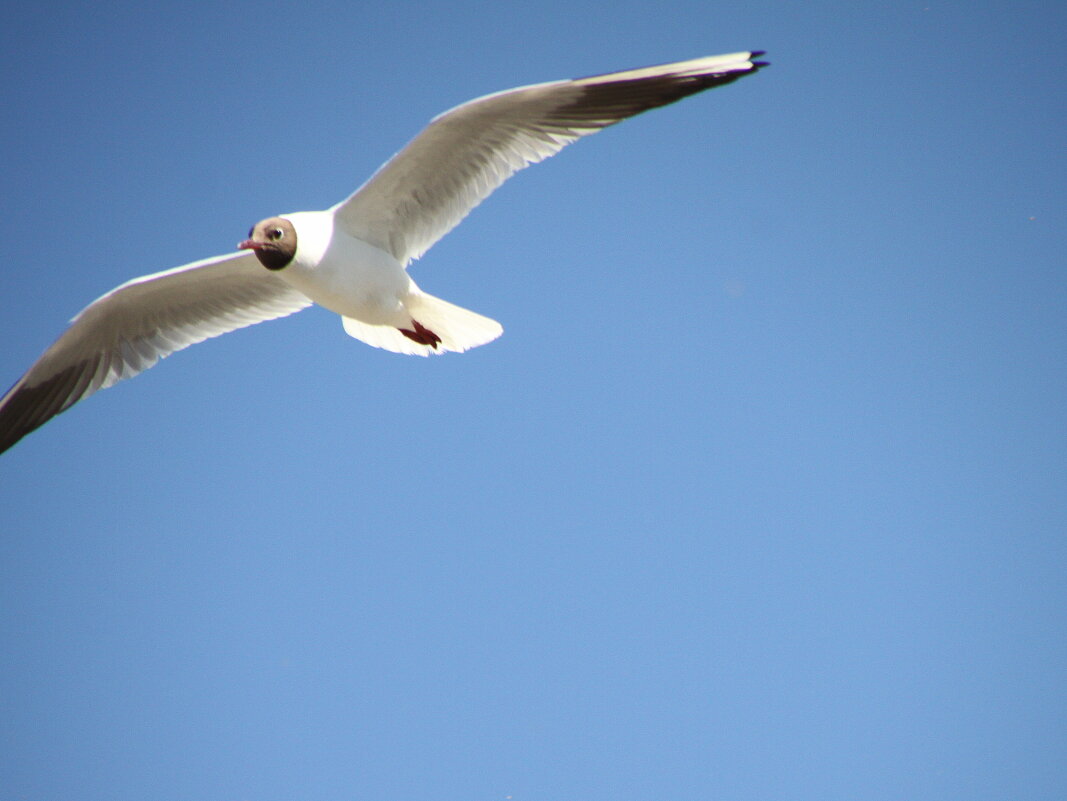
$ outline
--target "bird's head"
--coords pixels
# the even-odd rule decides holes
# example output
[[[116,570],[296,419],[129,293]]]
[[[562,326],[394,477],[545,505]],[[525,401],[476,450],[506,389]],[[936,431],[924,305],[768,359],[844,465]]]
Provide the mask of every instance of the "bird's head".
[[[253,251],[261,264],[269,270],[276,271],[285,268],[294,258],[297,247],[297,236],[294,226],[289,220],[282,217],[271,217],[257,223],[250,231],[247,239],[238,244],[238,249],[248,249]]]

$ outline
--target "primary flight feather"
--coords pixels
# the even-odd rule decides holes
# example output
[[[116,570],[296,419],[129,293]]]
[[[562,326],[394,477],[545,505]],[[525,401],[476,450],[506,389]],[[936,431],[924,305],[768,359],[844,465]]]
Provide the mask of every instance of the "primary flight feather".
[[[89,305],[0,400],[0,453],[80,399],[153,366],[159,359],[205,339],[255,323],[291,314],[315,303],[340,314],[347,333],[371,345],[400,353],[421,355],[464,350],[487,343],[502,334],[500,323],[420,291],[405,270],[410,261],[420,257],[509,176],[554,154],[573,141],[639,113],[733,81],[766,65],[755,60],[762,51],[749,51],[518,88],[474,99],[438,116],[348,199],[326,210],[286,214],[260,221],[233,253],[130,280]]]

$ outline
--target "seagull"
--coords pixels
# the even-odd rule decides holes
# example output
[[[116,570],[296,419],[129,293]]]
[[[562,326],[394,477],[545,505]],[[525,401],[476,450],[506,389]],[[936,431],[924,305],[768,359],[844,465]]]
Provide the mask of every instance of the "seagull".
[[[468,350],[496,339],[504,331],[498,322],[421,291],[406,269],[512,174],[549,157],[576,140],[642,112],[736,80],[767,65],[757,59],[764,51],[748,51],[520,87],[476,98],[439,115],[353,194],[330,209],[283,214],[259,221],[234,252],[133,279],[107,293],[81,311],[62,334],[0,400],[0,453],[83,398],[148,369],[163,357],[214,336],[319,305],[340,315],[346,333],[372,346],[401,354],[427,355]]]

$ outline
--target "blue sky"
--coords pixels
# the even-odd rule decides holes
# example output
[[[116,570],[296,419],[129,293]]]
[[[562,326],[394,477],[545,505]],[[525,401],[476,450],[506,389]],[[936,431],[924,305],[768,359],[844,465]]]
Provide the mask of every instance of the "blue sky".
[[[228,251],[260,217],[328,206],[345,196],[438,112],[478,95],[519,85],[749,48],[767,49],[770,70],[600,133],[510,181],[413,268],[425,290],[502,321],[504,337],[470,353],[426,360],[377,352],[346,336],[334,315],[316,309],[201,344],[61,415],[0,458],[0,799],[423,799],[430,801],[741,799],[1062,799],[1067,793],[1067,521],[1063,119],[1062,7],[1025,2],[612,3],[474,3],[142,5],[39,4],[6,11],[0,92],[5,267],[0,274],[0,380],[13,383],[83,305],[126,279]]]

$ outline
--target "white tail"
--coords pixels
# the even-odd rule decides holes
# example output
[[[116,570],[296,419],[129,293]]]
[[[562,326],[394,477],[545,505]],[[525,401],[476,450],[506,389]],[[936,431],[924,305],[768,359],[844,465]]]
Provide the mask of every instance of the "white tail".
[[[348,317],[342,318],[345,331],[350,335],[372,346],[399,353],[426,356],[432,353],[461,352],[489,342],[500,336],[503,330],[501,325],[496,321],[422,292],[408,297],[406,305],[413,322],[438,338],[436,345],[424,344],[406,335],[398,328],[386,325],[373,325]]]

